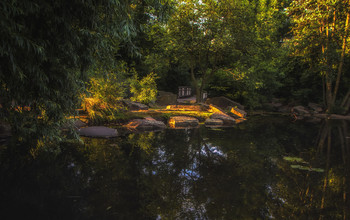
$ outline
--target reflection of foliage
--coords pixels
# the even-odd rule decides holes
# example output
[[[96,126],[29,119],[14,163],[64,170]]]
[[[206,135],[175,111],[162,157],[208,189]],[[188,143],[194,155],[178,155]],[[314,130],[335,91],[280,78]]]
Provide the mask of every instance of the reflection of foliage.
[[[153,142],[155,137],[155,133],[153,132],[148,132],[146,133],[142,133],[137,135],[135,134],[130,134],[128,137],[128,142],[133,146],[139,147],[141,149],[145,152],[148,153],[152,153],[150,152],[154,151]]]
[[[289,162],[292,163],[300,163],[303,165],[297,164],[290,164],[291,168],[296,169],[298,169],[308,171],[320,172],[324,172],[324,170],[320,168],[316,168],[312,167],[311,166],[308,162],[304,161],[302,158],[296,157],[283,157],[284,160]]]
[[[342,219],[343,213],[349,213],[347,203],[343,199],[344,192],[349,189],[348,174],[349,164],[338,160],[339,154],[336,147],[329,153],[329,168],[322,173],[305,171],[291,168],[291,163],[306,161],[313,167],[325,167],[327,162],[322,159],[328,155],[315,155],[315,150],[312,146],[312,138],[316,136],[318,125],[288,122],[288,118],[260,118],[251,117],[249,121],[234,128],[224,128],[219,131],[205,128],[182,130],[167,130],[156,132],[133,134],[115,139],[103,139],[83,138],[85,145],[67,144],[61,146],[62,153],[56,156],[43,151],[36,154],[36,159],[18,154],[20,148],[13,148],[0,152],[0,175],[6,178],[0,179],[0,186],[3,190],[0,199],[5,209],[10,206],[9,212],[28,207],[29,216],[44,212],[48,218],[54,215],[67,219],[65,215],[89,219],[113,219],[116,215],[122,219],[156,219],[158,215],[163,219],[265,219],[271,217],[278,219],[318,219],[321,214],[327,219]],[[280,155],[290,155],[289,160],[283,160]],[[327,173],[327,186],[324,191],[324,179]],[[321,199],[324,198],[324,207],[321,211]],[[50,214],[42,210],[51,210]],[[340,141],[334,138],[334,143]]]
[[[324,169],[318,168],[312,168],[308,166],[298,165],[291,165],[291,168],[296,169],[298,169],[308,171],[320,172],[324,172]]]
[[[284,158],[283,156],[283,159],[290,162],[305,163],[306,163],[302,158],[296,157],[289,157],[285,156]]]
[[[349,165],[345,160],[339,160],[340,156],[339,151],[348,155],[343,149],[350,147],[345,144],[342,128],[346,128],[346,124],[341,124],[333,123],[328,120],[321,127],[317,143],[317,149],[312,148],[303,152],[303,158],[298,157],[296,162],[294,157],[286,157],[290,160],[281,160],[278,164],[279,169],[277,174],[278,180],[271,188],[272,203],[269,206],[274,217],[278,219],[292,218],[301,219],[307,219],[311,216],[321,219],[347,219],[348,212],[350,211],[344,199],[344,194],[348,188],[346,173]],[[291,162],[295,162],[301,163],[304,165],[296,164],[289,165]],[[270,208],[276,207],[276,203],[280,208]],[[339,139],[344,144],[338,143]],[[324,167],[324,169],[320,168],[312,168],[315,167]],[[335,148],[340,145],[342,148]],[[338,133],[340,136],[334,136]],[[311,161],[308,163],[304,160]],[[336,137],[333,140],[332,136]],[[331,160],[332,156],[335,159]]]

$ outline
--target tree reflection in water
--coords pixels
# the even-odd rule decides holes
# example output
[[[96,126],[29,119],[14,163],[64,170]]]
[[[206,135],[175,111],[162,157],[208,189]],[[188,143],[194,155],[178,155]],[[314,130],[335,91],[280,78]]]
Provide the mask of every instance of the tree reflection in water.
[[[0,185],[3,189],[0,200],[4,211],[0,215],[11,215],[13,220],[17,217],[35,217],[39,219],[266,219],[349,219],[349,142],[348,123],[326,121],[322,125],[299,122],[293,123],[287,118],[252,118],[234,128],[212,129],[166,130],[162,132],[134,134],[112,140],[94,139],[84,139],[85,145],[67,144],[62,146],[62,153],[57,156],[43,152],[34,159],[21,151],[20,147],[5,147],[1,152],[1,176]]]
[[[299,169],[291,169],[290,164],[286,164],[285,161],[281,161],[279,165],[280,169],[278,175],[277,181],[272,189],[274,197],[269,205],[273,214],[277,219],[281,218],[304,219],[349,219],[349,211],[350,207],[349,200],[349,153],[350,147],[349,142],[349,138],[348,122],[344,121],[329,120],[325,120],[321,126],[313,147],[308,150],[299,152],[296,156],[303,157],[304,165],[293,166]]]

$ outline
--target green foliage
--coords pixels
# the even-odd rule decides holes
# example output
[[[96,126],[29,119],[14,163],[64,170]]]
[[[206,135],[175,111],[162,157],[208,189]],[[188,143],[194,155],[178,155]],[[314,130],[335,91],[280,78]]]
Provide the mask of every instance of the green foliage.
[[[109,105],[109,106],[117,108],[120,103],[121,99],[125,98],[127,95],[129,84],[127,80],[128,76],[137,74],[133,68],[128,68],[125,62],[120,62],[109,68],[105,66],[101,67],[99,66],[94,68],[91,74],[90,80],[87,86],[88,97],[92,97],[92,98],[101,100]]]
[[[151,73],[139,80],[137,75],[133,75],[135,76],[130,80],[130,91],[133,95],[131,98],[132,101],[142,102],[140,103],[148,104],[155,101],[157,96],[157,87],[156,83],[157,75],[153,73]]]
[[[168,89],[173,92],[177,91],[177,87],[183,85],[192,85],[197,94],[206,89],[211,96],[224,95],[242,101],[250,107],[257,107],[263,102],[272,97],[281,85],[278,81],[281,74],[280,69],[283,59],[286,54],[285,48],[281,48],[280,39],[287,34],[285,29],[287,17],[283,11],[284,5],[279,1],[209,1],[187,0],[176,4],[167,24],[153,23],[149,29],[148,35],[152,42],[156,43],[151,52],[146,56],[145,61],[150,68],[158,73],[160,77],[159,82],[160,88]],[[226,70],[244,75],[242,79],[238,80],[230,74],[224,74]]]
[[[1,16],[0,21],[0,94],[1,114],[6,121],[10,122],[13,132],[22,141],[28,141],[37,146],[37,140],[55,139],[60,140],[61,136],[59,129],[66,116],[73,115],[79,101],[79,96],[83,91],[84,81],[86,77],[86,72],[90,65],[103,56],[111,56],[122,42],[127,48],[133,33],[133,25],[129,15],[129,1],[111,1],[107,0],[89,1],[80,0],[69,2],[61,0],[55,1],[47,1],[35,0],[21,1],[5,0],[0,3]],[[20,110],[27,106],[31,106],[26,111]]]
[[[168,43],[166,48],[173,54],[174,59],[177,59],[186,67],[188,75],[190,75],[192,85],[195,89],[198,101],[200,102],[202,92],[215,71],[222,66],[229,66],[243,58],[252,43],[253,29],[247,27],[253,27],[254,18],[252,9],[249,5],[249,1],[204,1],[190,0],[181,2],[176,5],[176,10],[169,21],[168,30],[168,37],[166,39]]]
[[[303,58],[303,61],[309,65],[325,86],[317,91],[322,95],[327,107],[327,111],[331,112],[332,108],[336,102],[339,87],[342,86],[341,79],[344,77],[342,73],[344,64],[349,57],[348,40],[350,33],[349,23],[350,15],[349,8],[350,6],[348,1],[335,0],[335,1],[328,0],[322,1],[307,1],[293,0],[287,11],[292,23],[292,28],[293,38],[290,44],[294,55]]]
[[[271,99],[281,86],[281,84],[278,80],[281,73],[279,72],[281,64],[276,57],[269,60],[261,60],[253,63],[249,66],[239,62],[232,68],[222,68],[215,72],[208,87],[211,96],[224,96],[240,102],[249,108],[256,108],[261,106],[261,104]],[[259,58],[251,58],[252,62]]]
[[[157,94],[157,86],[155,81],[157,78],[156,74],[152,73],[140,79],[134,68],[129,68],[125,62],[117,62],[114,67],[104,68],[95,67],[90,74],[92,76],[87,86],[87,92],[84,96],[83,107],[88,113],[90,119],[93,124],[98,124],[111,122],[122,119],[124,119],[126,107],[122,101],[124,98],[129,98],[133,101],[141,102],[145,104],[155,101]]]
[[[126,97],[127,95],[129,85],[127,81],[128,75],[136,74],[134,70],[127,67],[125,62],[113,62],[106,66],[101,66],[101,63],[96,63],[89,74],[91,75],[89,82],[87,84],[87,93],[83,95],[83,107],[88,113],[91,123],[95,124],[99,124],[106,123],[117,120],[125,109],[125,107],[122,102],[122,99]]]

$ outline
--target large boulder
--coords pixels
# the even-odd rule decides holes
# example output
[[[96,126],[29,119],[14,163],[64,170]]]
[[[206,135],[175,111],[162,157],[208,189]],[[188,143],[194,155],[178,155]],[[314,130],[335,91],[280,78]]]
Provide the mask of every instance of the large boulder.
[[[148,117],[144,119],[134,119],[127,124],[123,126],[129,129],[129,130],[146,131],[154,131],[161,130],[166,128],[166,126],[163,122],[159,121],[156,120],[150,117]]]
[[[133,111],[144,110],[148,110],[149,108],[148,106],[138,102],[134,102],[129,100],[123,100],[123,103],[126,105],[129,110]]]
[[[170,92],[158,91],[158,96],[156,100],[156,104],[162,106],[170,105],[174,105],[177,104],[177,95]]]
[[[242,110],[244,110],[244,106],[237,102],[231,100],[225,97],[221,96],[222,97],[217,97],[209,98],[206,100],[206,104],[211,104],[216,106],[222,109],[226,109],[231,106],[234,107],[236,107]]]
[[[196,127],[200,124],[199,123],[198,119],[192,117],[184,116],[174,116],[170,118],[168,123],[171,128],[191,128]]]
[[[102,126],[93,126],[91,127],[87,127],[78,129],[78,134],[82,136],[91,137],[108,138],[117,137],[118,135],[118,133],[116,129],[106,127]]]
[[[236,120],[233,118],[225,114],[215,113],[213,114],[212,114],[210,118],[213,119],[218,119],[222,120],[224,125],[227,126],[231,126],[236,124]]]

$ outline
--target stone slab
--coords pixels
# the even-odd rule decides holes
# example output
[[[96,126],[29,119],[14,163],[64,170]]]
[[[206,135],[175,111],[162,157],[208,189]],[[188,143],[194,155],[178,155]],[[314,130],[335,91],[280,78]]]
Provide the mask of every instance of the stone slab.
[[[108,138],[117,137],[118,135],[118,133],[116,129],[106,127],[102,126],[94,126],[90,127],[81,128],[78,130],[78,134],[82,136],[91,137]]]
[[[146,117],[145,119],[134,119],[127,124],[123,126],[129,129],[129,130],[148,131],[154,131],[164,129],[166,128],[166,126],[163,122],[159,121],[156,120],[150,117]]]
[[[170,128],[191,128],[196,127],[200,124],[199,123],[198,119],[192,117],[184,116],[174,116],[170,118],[168,123]]]
[[[239,103],[222,96],[220,97],[215,97],[209,98],[206,100],[206,104],[211,104],[217,106],[222,109],[226,109],[230,106],[237,107],[240,109],[244,110],[244,106]]]
[[[245,111],[235,107],[231,107],[230,110],[230,114],[231,114],[236,117],[241,118],[245,118],[247,114],[247,112],[245,112]]]

